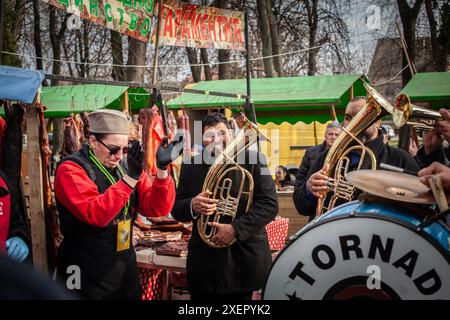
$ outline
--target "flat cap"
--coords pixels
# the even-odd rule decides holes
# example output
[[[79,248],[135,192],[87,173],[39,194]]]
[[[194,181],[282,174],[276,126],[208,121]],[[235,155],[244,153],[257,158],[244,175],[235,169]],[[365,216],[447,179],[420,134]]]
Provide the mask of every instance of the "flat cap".
[[[130,116],[120,111],[107,109],[102,109],[91,112],[88,116],[89,128],[90,132],[95,133],[119,134],[130,135],[129,127],[131,120]]]

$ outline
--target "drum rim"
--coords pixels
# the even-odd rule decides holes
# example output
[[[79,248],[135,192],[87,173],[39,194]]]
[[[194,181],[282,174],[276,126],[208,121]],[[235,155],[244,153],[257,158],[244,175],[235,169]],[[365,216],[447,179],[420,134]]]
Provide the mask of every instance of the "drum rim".
[[[316,222],[310,226],[306,226],[295,235],[291,242],[282,249],[276,257],[272,264],[263,288],[261,295],[262,299],[264,296],[269,278],[272,271],[275,265],[285,251],[299,238],[306,233],[312,230],[317,227],[330,222],[336,221],[347,218],[354,219],[362,218],[366,218],[380,220],[387,220],[391,222],[394,222],[418,234],[424,238],[434,247],[435,247],[447,262],[450,266],[450,252],[446,252],[444,248],[440,244],[437,240],[423,230],[417,231],[416,227],[408,223],[404,220],[389,216],[383,216],[373,213],[366,213],[363,215],[358,215],[358,207],[351,213],[354,213],[342,216],[336,216],[325,220],[321,220]],[[353,201],[346,204],[354,203],[359,201]]]

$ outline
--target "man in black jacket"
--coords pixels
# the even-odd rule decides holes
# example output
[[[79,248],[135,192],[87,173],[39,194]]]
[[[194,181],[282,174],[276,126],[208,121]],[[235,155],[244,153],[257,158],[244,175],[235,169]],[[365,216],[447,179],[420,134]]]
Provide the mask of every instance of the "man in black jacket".
[[[295,206],[297,202],[295,200],[298,195],[299,186],[303,184],[308,174],[309,170],[312,165],[323,151],[328,150],[333,144],[336,138],[338,137],[342,130],[340,123],[335,120],[327,125],[324,136],[324,141],[322,144],[308,148],[305,153],[296,176],[295,185],[296,187],[293,196]],[[300,210],[297,208],[298,212]]]
[[[322,193],[327,190],[327,181],[328,177],[325,173],[328,167],[324,164],[328,149],[320,154],[317,160],[310,169],[306,180],[298,187],[294,201],[297,209],[302,215],[310,216],[310,220],[314,219],[317,203],[317,199],[322,197]],[[412,157],[405,151],[391,147],[383,142],[383,136],[379,128],[381,123],[380,119],[362,133],[359,138],[367,147],[373,151],[377,161],[377,169],[383,163],[389,164],[415,172],[419,171],[419,167]],[[347,126],[349,122],[354,118],[361,109],[365,103],[365,97],[356,97],[348,105],[345,112],[344,126]],[[355,170],[358,164],[360,158],[360,154],[352,151],[349,155],[351,163],[349,168],[349,172]],[[367,169],[371,168],[370,158],[366,157],[361,169]],[[337,205],[342,204],[342,201],[338,201]],[[359,193],[355,192],[354,198]]]
[[[430,166],[432,162],[438,162],[446,165],[450,165],[450,149],[448,144],[450,143],[450,110],[441,109],[440,112],[444,120],[437,121],[434,126],[434,130],[430,132],[425,132],[423,136],[423,145],[418,149],[416,154],[412,154],[418,165],[422,168]]]
[[[254,188],[253,201],[249,211],[245,214],[244,197],[241,198],[235,219],[230,223],[213,223],[218,232],[210,240],[220,246],[227,245],[236,239],[232,245],[221,248],[214,248],[205,243],[199,234],[197,227],[198,220],[200,215],[209,215],[214,214],[218,205],[217,200],[209,198],[207,192],[202,192],[202,186],[211,164],[211,160],[208,155],[214,154],[216,146],[225,147],[231,140],[229,129],[229,125],[225,116],[219,113],[213,113],[205,117],[202,124],[203,132],[203,153],[194,157],[189,164],[183,163],[181,169],[175,204],[172,213],[175,219],[182,222],[193,221],[193,230],[189,244],[187,262],[187,280],[192,299],[202,301],[213,300],[218,301],[231,300],[251,300],[252,292],[263,287],[271,266],[271,256],[265,226],[274,219],[278,211],[278,207],[275,186],[262,154],[246,151],[245,163],[240,165],[252,174],[254,181]]]

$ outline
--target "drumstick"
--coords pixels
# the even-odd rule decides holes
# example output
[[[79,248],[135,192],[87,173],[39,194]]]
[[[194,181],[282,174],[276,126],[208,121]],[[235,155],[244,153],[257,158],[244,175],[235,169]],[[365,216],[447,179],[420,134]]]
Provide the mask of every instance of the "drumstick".
[[[439,210],[442,212],[447,210],[448,209],[448,205],[445,193],[443,188],[442,185],[440,177],[437,175],[432,175],[429,179],[430,186],[436,201],[437,205],[439,206]]]
[[[408,174],[411,175],[417,176],[417,172],[410,171],[402,168],[391,165],[385,163],[381,163],[380,166],[380,168],[385,169],[391,171]]]

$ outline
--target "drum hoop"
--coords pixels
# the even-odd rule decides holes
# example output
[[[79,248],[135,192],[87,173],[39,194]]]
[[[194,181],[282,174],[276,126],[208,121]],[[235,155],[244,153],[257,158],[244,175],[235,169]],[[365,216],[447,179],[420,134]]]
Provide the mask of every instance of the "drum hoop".
[[[287,249],[299,238],[306,233],[321,225],[331,222],[349,218],[349,219],[368,218],[372,219],[388,221],[396,223],[423,237],[441,254],[448,264],[450,264],[450,255],[440,244],[437,240],[423,230],[417,231],[415,225],[414,227],[410,224],[400,219],[392,217],[386,216],[381,216],[377,214],[371,213],[366,213],[362,215],[357,210],[359,207],[349,215],[333,217],[323,221],[319,221],[315,223],[309,227],[306,227],[297,234],[294,237],[290,243],[284,247],[276,257],[271,266],[269,273],[269,276],[278,260]],[[269,277],[267,277],[261,296],[264,297],[265,290]]]

